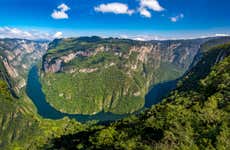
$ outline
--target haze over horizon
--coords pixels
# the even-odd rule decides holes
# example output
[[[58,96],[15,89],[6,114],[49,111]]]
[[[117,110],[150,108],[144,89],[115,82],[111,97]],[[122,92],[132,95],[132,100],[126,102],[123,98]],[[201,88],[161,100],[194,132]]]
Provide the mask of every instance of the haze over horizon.
[[[189,1],[174,0],[170,1],[166,0],[102,0],[98,1],[90,0],[86,1],[82,0],[32,0],[0,0],[0,19],[2,20],[0,23],[0,38],[14,38],[37,39],[51,39],[63,37],[68,37],[91,36],[95,35],[103,37],[112,37],[129,38],[137,40],[155,40],[191,38],[197,38],[213,36],[226,36],[230,35],[230,23],[229,19],[230,13],[228,10],[229,1],[225,0],[218,1],[214,0],[205,0],[201,1],[197,0]]]

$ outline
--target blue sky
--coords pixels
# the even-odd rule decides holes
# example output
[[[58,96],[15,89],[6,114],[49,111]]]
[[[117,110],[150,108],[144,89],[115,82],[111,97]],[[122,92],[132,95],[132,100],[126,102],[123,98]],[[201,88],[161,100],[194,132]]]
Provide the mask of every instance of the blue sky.
[[[217,34],[230,34],[230,13],[229,8],[230,4],[230,0],[0,0],[0,37],[9,36],[16,36],[15,34],[24,35],[26,37],[32,33],[31,37],[49,37],[94,35],[107,36],[114,36],[144,38],[187,38],[192,37],[209,36]]]

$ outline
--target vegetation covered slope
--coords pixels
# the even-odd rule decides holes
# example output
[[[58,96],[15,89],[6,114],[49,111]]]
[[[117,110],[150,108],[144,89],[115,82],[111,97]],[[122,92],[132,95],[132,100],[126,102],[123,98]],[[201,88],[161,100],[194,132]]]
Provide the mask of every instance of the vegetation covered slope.
[[[64,136],[60,138],[53,139],[49,145],[43,147],[47,149],[226,149],[230,149],[230,55],[230,43],[209,49],[206,49],[202,58],[182,80],[178,88],[172,92],[162,103],[154,106],[149,110],[138,116],[134,116],[105,126],[90,127],[86,130],[77,133]],[[202,71],[207,68],[206,72]]]
[[[37,149],[38,146],[45,144],[48,139],[52,137],[57,137],[66,133],[76,132],[77,130],[82,128],[83,126],[78,123],[67,118],[55,121],[42,119],[37,114],[34,106],[31,101],[27,98],[25,94],[22,94],[19,98],[15,96],[11,83],[15,82],[9,76],[3,64],[2,59],[0,59],[0,150],[13,150],[11,149],[23,150],[27,149],[30,150]]]
[[[143,42],[130,40],[110,38],[104,39],[97,37],[83,37],[79,38],[71,38],[54,40],[50,43],[48,52],[43,58],[43,71],[41,79],[44,93],[46,94],[47,101],[54,107],[62,112],[77,114],[94,114],[101,111],[117,113],[118,114],[131,113],[142,108],[145,102],[144,97],[151,85],[157,83],[175,79],[181,76],[191,63],[193,58],[197,52],[201,43],[205,41],[204,39],[192,40],[164,41],[157,41]]]
[[[23,108],[18,107],[19,104],[20,106],[20,102],[16,99],[12,97],[10,90],[12,90],[10,85],[11,83],[3,65],[1,65],[0,72],[0,147],[4,147],[10,143],[15,140],[18,140],[29,133],[30,135],[33,131],[34,127],[36,127],[35,125],[31,123],[33,118],[31,117],[25,117],[24,113],[28,113],[28,111],[27,111]],[[1,59],[0,62],[2,64]]]
[[[4,67],[10,78],[12,78],[14,82],[13,87],[18,94],[20,90],[20,89],[24,87],[26,83],[27,74],[31,66],[39,60],[40,60],[44,53],[46,52],[48,44],[47,42],[34,41],[21,39],[10,39],[6,38],[4,39],[0,39],[0,54]]]

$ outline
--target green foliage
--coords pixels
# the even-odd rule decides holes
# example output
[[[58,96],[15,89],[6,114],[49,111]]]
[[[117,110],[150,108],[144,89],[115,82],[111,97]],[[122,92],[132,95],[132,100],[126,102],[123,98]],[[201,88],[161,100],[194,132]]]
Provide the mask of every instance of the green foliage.
[[[230,54],[230,43],[226,43],[218,46],[216,46],[202,50],[203,59],[197,63],[197,65],[190,69],[192,70],[185,74],[185,78],[182,79],[179,83],[178,88],[185,90],[189,90],[189,89],[197,87],[198,81],[206,76],[207,76],[210,71],[212,66],[214,65],[219,61]]]
[[[118,121],[103,125],[87,124],[83,125],[67,118],[59,120],[51,120],[43,119],[36,115],[34,107],[26,97],[17,100],[13,98],[4,77],[0,74],[0,149],[28,149],[30,150],[37,149],[122,149],[126,150],[135,149],[141,150],[162,149],[230,149],[230,101],[230,62],[229,49],[230,45],[216,47],[207,51],[201,60],[197,64],[181,81],[181,85],[175,90],[161,103],[154,106],[141,114]],[[51,74],[47,74],[49,80],[67,91],[71,89],[69,79],[81,78],[76,81],[79,85],[79,89],[86,84],[89,84],[85,88],[90,92],[94,92],[95,88],[90,89],[93,84],[104,84],[101,80],[112,82],[117,86],[102,85],[107,88],[102,89],[98,88],[94,94],[106,94],[112,91],[116,91],[129,85],[133,91],[144,86],[144,80],[142,74],[137,72],[130,78],[124,75],[126,73],[116,65],[111,68],[99,71],[85,76],[78,74],[74,77],[63,73],[58,73],[58,78],[53,78]],[[131,103],[140,99],[131,96],[126,99],[120,99],[116,112],[127,110],[134,107],[141,102]],[[95,66],[101,60],[106,61],[106,59],[101,59],[103,55],[97,57],[88,59],[84,65],[94,62]],[[158,72],[162,78],[164,71],[170,69],[176,73],[180,73],[173,67],[163,66],[161,71]],[[60,86],[54,81],[64,79]],[[149,71],[148,65],[144,66],[146,72]],[[123,79],[118,83],[117,78]],[[114,99],[118,97],[112,93]],[[173,75],[166,78],[175,78]],[[118,58],[111,58],[115,61]],[[79,63],[74,63],[71,65],[76,65]],[[123,109],[124,105],[128,107]],[[105,110],[109,107],[104,107]]]
[[[141,90],[143,85],[138,86],[136,83],[136,80],[129,77],[119,69],[116,67],[111,67],[111,68],[92,73],[87,74],[83,73],[79,73],[74,75],[65,73],[51,74],[46,74],[46,77],[42,80],[44,92],[45,92],[47,97],[47,101],[51,103],[54,107],[64,112],[75,113],[90,114],[104,110],[105,111],[109,111],[117,113],[123,113],[132,112],[144,106],[144,102],[143,97],[136,97],[131,94]],[[126,96],[121,96],[124,95],[124,90],[128,90]],[[141,82],[144,80],[140,78]],[[51,85],[47,85],[48,82]],[[111,87],[111,83],[113,84]]]
[[[8,150],[14,149],[18,149],[22,150],[26,149],[33,150],[39,149],[43,145],[48,144],[48,140],[51,138],[56,138],[62,135],[74,133],[84,129],[84,126],[74,120],[71,120],[67,118],[55,121],[56,120],[41,119],[31,107],[30,101],[28,101],[24,98],[16,99],[12,98],[12,96],[7,96],[2,97],[2,91],[1,89],[0,96],[0,149]]]
[[[53,148],[58,149],[62,148],[69,149],[196,149],[230,149],[230,118],[230,110],[229,112],[230,104],[229,102],[230,98],[230,57],[228,52],[230,46],[226,46],[229,48],[218,47],[213,51],[219,51],[214,55],[212,51],[207,52],[205,56],[200,61],[190,72],[193,76],[184,77],[180,86],[175,90],[161,103],[154,106],[150,109],[137,116],[133,116],[119,121],[114,122],[108,125],[97,127],[90,127],[85,131],[83,137],[77,133],[70,136],[63,136],[53,140]],[[203,71],[203,67],[206,67],[210,69],[205,75],[199,73]],[[214,63],[203,63],[206,65],[199,66],[203,61],[216,62]],[[185,90],[186,89],[180,88],[185,86],[195,84],[197,86],[191,86]],[[196,80],[192,81],[189,77],[195,77]],[[221,57],[219,52],[223,52],[222,55],[222,59],[217,59]],[[183,84],[189,82],[189,84]]]
[[[16,97],[14,90],[14,86],[15,84],[14,80],[11,79],[6,70],[0,57],[0,81],[2,86],[0,87],[5,89],[2,89],[2,93],[3,93],[9,90],[10,93],[8,94],[12,93],[11,94]]]
[[[177,67],[177,66],[173,64],[165,63],[162,62],[160,67],[154,72],[154,79],[155,83],[161,83],[165,81],[175,80],[176,79],[182,75],[185,71],[185,69]]]
[[[50,43],[48,52],[43,59],[43,64],[55,64],[55,60],[60,60],[62,56],[66,56],[80,51],[91,55],[87,56],[77,56],[69,62],[63,62],[61,65],[61,70],[57,73],[43,73],[41,79],[42,86],[47,100],[53,107],[62,112],[73,114],[94,114],[101,111],[119,114],[133,113],[143,108],[145,101],[145,95],[150,87],[154,84],[171,80],[175,80],[183,74],[186,68],[185,66],[189,64],[190,60],[179,66],[179,62],[168,62],[168,60],[163,61],[160,55],[153,56],[149,53],[144,56],[146,49],[139,48],[141,52],[137,50],[131,50],[131,48],[149,46],[151,50],[151,42],[141,42],[129,40],[110,38],[104,39],[97,37],[82,37],[80,38],[71,38],[54,40],[54,41]],[[183,46],[175,50],[175,57],[179,58],[187,54],[180,51],[184,51]],[[171,44],[162,42],[162,49],[167,56],[170,50],[166,51],[168,44]],[[179,41],[185,43],[185,47],[191,45],[196,45],[197,41],[191,42],[189,45],[189,42]],[[177,43],[172,41],[172,45],[178,45]]]
[[[18,99],[14,98],[10,89],[9,83],[5,81],[10,81],[8,75],[5,71],[4,65],[0,65],[0,149],[8,150],[17,149],[21,150],[28,149],[30,150],[37,149],[42,145],[46,144],[49,138],[53,138],[58,137],[61,135],[73,133],[78,132],[76,131],[81,130],[85,127],[73,120],[66,118],[56,121],[49,120],[45,120],[41,118],[36,114],[34,106],[28,98],[24,95]]]

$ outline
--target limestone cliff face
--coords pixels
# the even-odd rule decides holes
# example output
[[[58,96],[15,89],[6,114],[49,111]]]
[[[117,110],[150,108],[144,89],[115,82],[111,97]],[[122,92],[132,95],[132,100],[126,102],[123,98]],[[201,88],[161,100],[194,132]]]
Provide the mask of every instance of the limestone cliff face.
[[[175,79],[181,76],[187,70],[198,51],[200,46],[205,40],[201,39],[191,40],[157,41],[153,41],[143,42],[123,39],[107,38],[106,39],[90,37],[84,38],[71,38],[55,40],[49,44],[48,52],[43,57],[43,71],[41,79],[43,86],[43,91],[45,92],[48,102],[57,109],[63,112],[70,113],[78,113],[91,114],[102,111],[117,113],[128,113],[133,112],[143,107],[145,94],[152,85],[157,83]],[[52,90],[56,92],[52,94]]]
[[[146,64],[151,65],[154,69],[159,68],[161,63],[168,63],[173,64],[184,69],[187,69],[199,49],[200,44],[202,44],[205,40],[179,40],[177,41],[163,41],[143,42],[131,41],[134,43],[129,45],[125,51],[121,51],[119,47],[114,46],[112,47],[109,42],[104,44],[103,46],[100,44],[95,44],[93,48],[90,47],[85,49],[80,49],[78,50],[74,48],[66,50],[65,52],[57,52],[57,54],[48,54],[43,57],[43,70],[46,72],[56,73],[65,70],[63,66],[76,58],[83,57],[89,57],[97,55],[98,53],[107,52],[113,53],[115,56],[119,56],[121,59],[125,59],[129,60],[132,54],[135,53],[137,54],[136,60],[132,60],[132,62],[128,64],[123,64],[133,70],[138,69],[138,65],[142,64]]]
[[[53,60],[51,64],[51,62],[47,62],[47,61],[43,63],[44,71],[46,72],[50,72],[55,73],[61,71],[61,69],[62,65],[61,67],[63,60],[59,59],[55,59],[57,60]]]
[[[198,51],[193,60],[187,71],[190,71],[190,69],[197,65],[198,62],[200,61],[204,54],[206,52],[211,48],[216,46],[217,45],[225,44],[226,43],[230,42],[230,37],[221,37],[219,38],[212,38],[209,40],[205,40],[206,42],[200,46]],[[222,60],[226,55],[226,51],[224,51],[220,50],[218,53],[215,63],[216,61],[216,63]]]
[[[143,42],[123,39],[107,38],[106,39],[91,37],[83,38],[69,38],[56,40],[50,43],[47,53],[43,58],[43,68],[44,72],[41,78],[43,90],[45,92],[48,102],[57,109],[63,112],[77,114],[75,113],[91,114],[102,111],[122,114],[133,112],[143,107],[145,95],[151,86],[158,83],[176,79],[182,76],[191,65],[194,59],[199,57],[202,48],[209,40],[216,39],[222,42],[227,40],[220,38],[213,38],[186,40],[153,41]],[[224,58],[225,54],[220,51],[217,58],[216,62]]]
[[[62,65],[65,64],[69,63],[69,62],[77,57],[86,57],[95,56],[98,52],[102,52],[100,51],[96,48],[93,52],[87,51],[68,52],[62,56],[57,57],[53,58],[46,55],[43,58],[43,69],[45,72],[49,72],[54,73],[62,71],[63,69]]]
[[[15,87],[17,91],[18,91],[26,85],[26,78],[29,68],[30,70],[31,65],[35,63],[42,58],[48,47],[48,43],[46,42],[42,42],[34,41],[19,39],[0,39],[0,54],[3,60],[3,63],[10,77],[14,80],[16,84]]]
[[[9,75],[13,78],[17,78],[19,76],[17,70],[16,72],[15,68],[11,67],[13,66],[9,64],[7,59],[5,59],[7,58],[3,59],[3,62],[4,66],[6,69]]]

